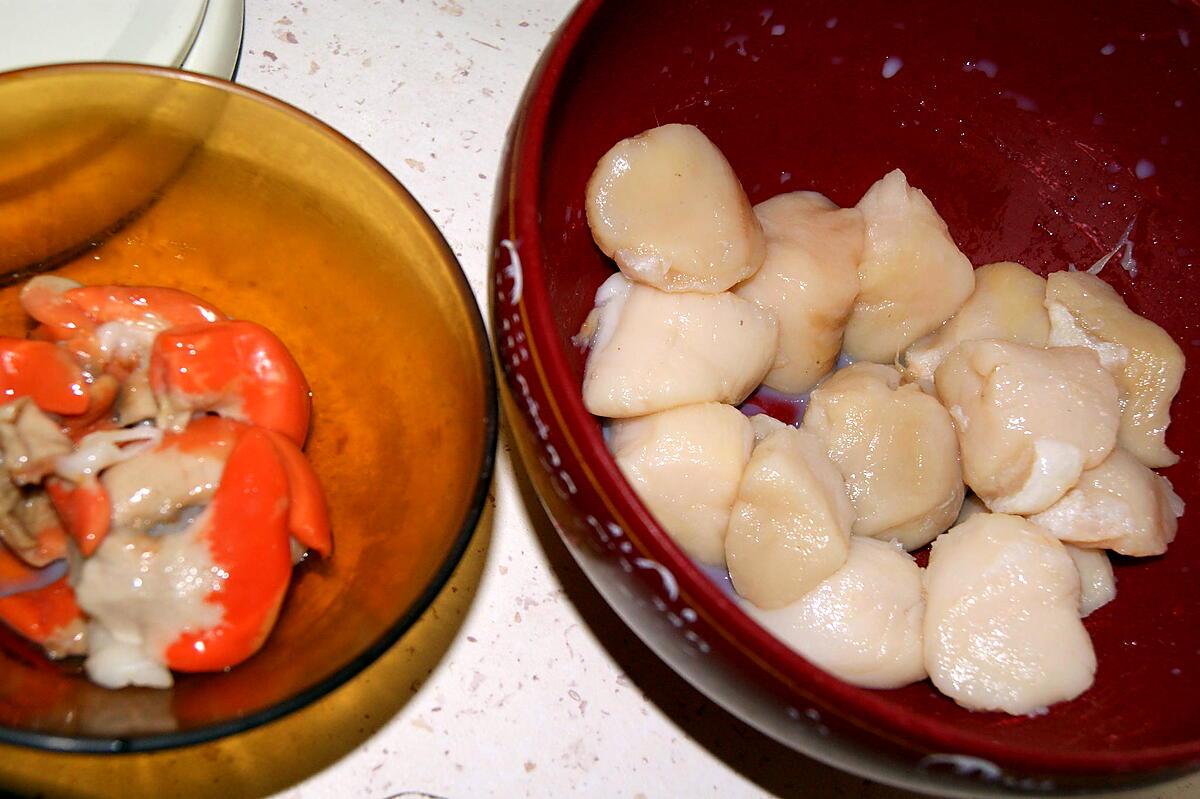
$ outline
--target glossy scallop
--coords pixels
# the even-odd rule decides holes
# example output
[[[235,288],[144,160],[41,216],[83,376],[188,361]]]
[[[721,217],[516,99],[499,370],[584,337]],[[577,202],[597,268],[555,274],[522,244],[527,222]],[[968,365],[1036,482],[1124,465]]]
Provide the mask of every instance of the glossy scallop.
[[[950,353],[935,372],[936,393],[953,418],[962,454],[963,475],[967,484],[994,512],[1034,513],[1049,507],[1075,485],[1084,470],[1098,465],[1114,447],[1120,417],[1116,384],[1092,350],[1077,347],[1042,349],[1015,343],[987,339],[965,342]]]
[[[900,373],[893,367],[869,363],[856,363],[833,374],[813,391],[801,428],[819,437],[844,477],[856,514],[853,533],[885,540],[895,538],[908,549],[919,548],[947,529],[957,517],[964,493],[957,442],[949,414],[937,401],[912,384],[901,385]]]
[[[1045,308],[1046,280],[1018,263],[1000,262],[982,266],[975,270],[975,288],[966,302],[953,317],[933,333],[913,343],[904,353],[905,377],[918,383],[928,392],[932,392],[934,372],[948,354],[963,341],[985,339],[1013,341],[1038,347],[1047,346],[1050,329],[1049,317]]]
[[[777,608],[795,601],[839,569],[847,558],[854,513],[841,473],[829,458],[821,441],[807,431],[786,427],[769,434],[755,448],[741,480],[730,519],[725,547],[729,571],[735,590],[760,608]]]
[[[695,125],[667,124],[618,142],[600,159],[587,186],[587,218],[596,243],[630,279],[669,291],[722,291],[752,276],[762,264],[765,251],[763,233],[736,175],[718,148]]]
[[[923,626],[925,606],[922,588],[922,573],[911,557],[895,544],[861,537],[852,537],[846,564],[797,601],[776,610],[764,610],[744,602],[743,607],[753,619],[812,662],[850,684],[872,688],[897,688],[923,679],[926,675],[923,657]]]
[[[845,330],[844,350],[851,358],[892,364],[910,343],[931,332],[956,313],[974,289],[973,266],[952,240],[946,224],[923,192],[909,184],[903,172],[897,168],[873,184],[856,206],[862,213],[866,231],[863,258],[859,265],[860,292]]]
[[[1083,472],[1077,485],[1049,508],[1029,518],[1062,540],[1083,548],[1110,549],[1127,556],[1151,556],[1163,554],[1176,535],[1179,517],[1183,512],[1183,502],[1175,493],[1168,479],[1155,473],[1119,446],[1098,466]]]
[[[664,529],[688,553],[704,563],[724,564],[726,531],[740,481],[754,445],[754,434],[748,419],[735,408],[717,403],[706,403],[677,408],[632,419],[613,421],[608,443],[622,473]]]
[[[925,665],[936,688],[968,709],[1006,712],[1015,715],[1039,713],[1054,703],[1075,698],[1091,685],[1097,664],[1091,641],[1080,620],[1080,577],[1063,544],[1035,525],[1017,516],[987,513],[974,515],[934,541],[925,575],[926,614],[924,624]]]
[[[630,281],[616,273],[596,293],[596,306],[579,340],[591,343],[582,392],[589,412],[606,417],[638,416],[685,405],[707,402],[740,403],[759,383],[774,358],[777,330],[774,318],[753,303],[726,292],[717,294],[669,293]]]
[[[1080,606],[1080,617],[1086,617],[1103,606],[1115,599],[1117,592],[1116,581],[1111,561],[1104,551],[1082,548],[1068,544],[1064,547],[1074,563],[1079,574],[1081,587]]]
[[[1180,386],[1185,366],[1184,354],[1177,343],[1158,325],[1130,310],[1119,294],[1106,282],[1089,273],[1064,271],[1051,274],[1047,277],[1046,303],[1051,323],[1050,343],[1054,346],[1085,346],[1096,350],[1105,366],[1113,372],[1120,390],[1121,419],[1118,437],[1120,445],[1150,467],[1162,467],[1174,464],[1179,457],[1166,446],[1165,436],[1170,420],[1170,405]]]
[[[734,288],[737,294],[773,312],[780,324],[779,344],[772,367],[763,381],[767,386],[788,393],[805,393],[833,369],[842,346],[843,331],[859,289],[857,266],[863,252],[863,215],[856,209],[842,209],[816,192],[792,192],[763,202],[753,208],[766,234],[766,260],[755,276]]]

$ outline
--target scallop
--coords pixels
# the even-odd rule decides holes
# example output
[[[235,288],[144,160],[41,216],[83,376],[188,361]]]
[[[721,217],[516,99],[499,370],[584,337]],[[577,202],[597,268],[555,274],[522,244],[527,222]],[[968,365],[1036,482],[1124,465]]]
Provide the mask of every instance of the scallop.
[[[974,515],[934,541],[925,575],[924,658],[933,685],[960,705],[972,710],[1001,711],[1015,715],[1040,713],[1053,703],[1073,699],[1091,687],[1097,663],[1092,643],[1080,620],[1080,575],[1064,546],[1046,531],[1019,516],[985,513]]]
[[[981,513],[985,513],[989,512],[986,506],[976,495],[972,494],[966,496],[963,502],[958,515],[954,524],[957,525],[962,523],[972,516]]]
[[[596,243],[630,279],[667,291],[721,292],[754,275],[766,257],[763,231],[733,170],[718,148],[695,126],[670,123],[619,142],[600,159],[587,185],[587,219]]]
[[[975,271],[975,289],[960,310],[934,333],[915,342],[904,352],[905,380],[916,382],[926,391],[932,393],[934,372],[950,351],[963,341],[985,339],[1013,341],[1037,347],[1047,347],[1050,330],[1049,318],[1045,306],[1046,280],[1018,263],[1000,262],[982,266]]]
[[[726,292],[718,294],[670,293],[634,283],[618,273],[609,278],[596,293],[596,305],[577,341],[591,344],[583,386],[584,403],[592,414],[610,417],[632,417],[701,402],[740,403],[761,381],[774,357],[778,331],[773,317],[753,303]]]
[[[857,204],[865,223],[864,254],[858,268],[860,291],[844,332],[844,352],[853,359],[892,364],[912,342],[930,333],[955,314],[973,292],[975,278],[972,265],[955,244],[946,225],[924,193],[910,185],[902,171],[894,170],[875,183]]]
[[[730,519],[724,547],[732,584],[738,593],[760,608],[776,608],[793,603],[839,569],[846,560],[854,514],[841,474],[829,458],[819,440],[806,431],[785,426],[769,434],[755,448],[740,483]]]
[[[964,342],[949,354],[935,372],[936,393],[953,418],[962,455],[962,467],[966,483],[993,512],[1028,514],[1045,510],[1074,486],[1084,470],[1099,465],[1113,449],[1120,416],[1116,384],[1093,351],[1083,348],[1038,348],[1016,343],[987,339]]]
[[[608,443],[621,472],[662,527],[688,554],[704,563],[718,565],[725,562],[724,542],[739,484],[755,443],[750,421],[735,408],[717,403],[703,403],[669,410],[633,419],[613,421]]]
[[[734,288],[738,295],[774,312],[780,327],[779,346],[771,369],[763,380],[767,386],[788,393],[805,393],[833,369],[842,346],[843,331],[858,292],[857,266],[862,254],[864,237],[862,215],[857,209],[842,209],[816,192],[797,192],[777,196],[753,208],[766,235],[766,261],[754,277]]]
[[[1116,581],[1112,565],[1106,553],[1100,550],[1086,549],[1071,545],[1065,545],[1065,549],[1074,563],[1079,574],[1081,587],[1080,608],[1080,617],[1087,617],[1096,610],[1112,601],[1116,595]]]
[[[1127,556],[1151,556],[1163,554],[1177,533],[1177,519],[1183,513],[1183,502],[1175,493],[1168,479],[1155,473],[1119,446],[1098,466],[1083,472],[1078,484],[1053,505],[1029,518],[1063,541],[1090,549],[1110,549]]]
[[[963,500],[964,490],[957,443],[950,416],[938,401],[912,384],[901,385],[901,374],[894,367],[858,362],[835,373],[814,390],[801,427],[820,438],[844,478],[856,515],[853,534],[883,539],[897,539],[907,550],[921,547],[953,524]]]
[[[789,427],[785,423],[765,413],[759,413],[749,417],[756,443],[760,442],[776,431]]]
[[[844,681],[866,688],[892,689],[925,679],[922,632],[925,611],[920,568],[897,544],[853,536],[845,565],[794,603],[778,609],[764,610],[743,602],[743,609],[757,622],[805,658]]]
[[[1149,467],[1164,467],[1176,463],[1179,457],[1166,446],[1165,437],[1170,420],[1170,405],[1179,388],[1185,366],[1184,354],[1172,338],[1161,327],[1130,310],[1117,292],[1100,278],[1085,272],[1056,272],[1047,277],[1046,305],[1051,323],[1050,344],[1054,346],[1084,346],[1094,349],[1115,376],[1120,390],[1121,416],[1118,438],[1120,445]]]

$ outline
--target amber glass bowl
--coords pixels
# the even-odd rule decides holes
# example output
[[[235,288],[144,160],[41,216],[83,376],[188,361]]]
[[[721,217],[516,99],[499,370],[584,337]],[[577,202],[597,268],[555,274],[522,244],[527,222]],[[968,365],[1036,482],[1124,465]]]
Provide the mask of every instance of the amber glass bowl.
[[[179,287],[204,297],[235,318],[255,320],[277,332],[295,355],[312,385],[314,416],[307,451],[328,495],[335,544],[333,556],[298,567],[275,629],[258,655],[225,673],[180,676],[171,690],[101,689],[84,679],[78,661],[52,663],[7,630],[0,630],[0,741],[65,751],[143,751],[204,741],[250,728],[303,706],[356,675],[408,629],[437,594],[462,554],[479,517],[491,476],[497,424],[490,356],[480,316],[456,259],[419,205],[389,173],[341,135],[291,107],[233,84],[172,71],[130,66],[88,65],[33,69],[0,76],[0,334],[23,336],[29,326],[17,303],[18,288],[30,275],[51,272],[92,284],[122,283]]]

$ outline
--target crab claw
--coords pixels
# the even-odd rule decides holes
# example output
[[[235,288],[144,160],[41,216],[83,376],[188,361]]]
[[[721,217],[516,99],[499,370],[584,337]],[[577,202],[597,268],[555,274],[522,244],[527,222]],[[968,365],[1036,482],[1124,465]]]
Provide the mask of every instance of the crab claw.
[[[87,434],[101,430],[112,429],[117,426],[113,418],[120,389],[119,381],[111,375],[104,374],[98,377],[88,386],[89,404],[87,410],[80,415],[64,416],[60,421],[61,429],[70,439],[76,443]]]
[[[66,530],[75,541],[84,557],[88,557],[93,554],[109,530],[111,515],[111,502],[108,494],[94,476],[90,476],[77,483],[57,477],[47,477],[45,488]]]
[[[288,534],[288,476],[268,434],[252,427],[240,435],[226,463],[219,486],[205,515],[195,522],[204,526],[199,533],[208,543],[214,564],[226,575],[220,589],[210,594],[206,601],[219,605],[223,611],[221,621],[211,628],[183,633],[166,651],[166,664],[173,670],[189,672],[219,670],[233,666],[257,652],[273,626],[289,582],[292,566]]]
[[[84,623],[72,589],[64,575],[45,586],[35,587],[44,575],[41,571],[31,568],[4,547],[0,545],[0,620],[22,636],[42,646],[52,658],[84,653],[86,649]]]
[[[28,395],[42,411],[68,415],[83,414],[89,407],[89,395],[83,373],[67,352],[49,342],[0,337],[0,403]]]
[[[310,462],[292,440],[274,431],[267,431],[286,474],[289,486],[288,529],[292,536],[306,548],[314,551],[327,558],[332,552],[332,538],[324,493]]]
[[[217,321],[227,317],[214,307],[187,292],[169,288],[130,286],[84,286],[60,276],[44,275],[32,279],[21,289],[20,300],[22,307],[39,324],[32,333],[34,339],[58,343],[93,373],[111,372],[123,381],[143,368],[151,341],[161,331],[176,325]]]
[[[20,302],[27,314],[44,326],[39,335],[61,341],[74,339],[83,334],[93,334],[96,328],[108,322],[129,322],[159,329],[196,322],[211,322],[228,318],[212,305],[187,292],[171,288],[111,285],[103,286],[85,286],[62,277],[46,275],[33,278],[24,286],[20,294]]]
[[[150,382],[159,406],[158,424],[165,429],[178,431],[186,426],[193,413],[206,411],[278,432],[301,447],[307,435],[311,402],[309,386],[298,365],[283,343],[266,328],[249,321],[227,321],[208,324],[177,326],[158,335],[153,344],[150,365]]]

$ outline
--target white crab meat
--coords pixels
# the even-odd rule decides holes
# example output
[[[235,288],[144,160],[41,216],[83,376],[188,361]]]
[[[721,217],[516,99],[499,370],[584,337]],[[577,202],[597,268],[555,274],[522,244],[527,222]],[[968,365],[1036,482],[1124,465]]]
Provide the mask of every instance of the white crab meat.
[[[1021,517],[1001,514],[976,514],[934,541],[925,575],[926,605],[924,627],[925,665],[936,688],[970,710],[1001,711],[1015,715],[1040,713],[1053,703],[1075,698],[1091,686],[1097,664],[1092,643],[1080,620],[1080,575],[1063,545],[1047,532]]]
[[[1183,513],[1183,502],[1175,493],[1168,479],[1157,474],[1119,446],[1099,465],[1084,472],[1076,486],[1050,507],[1029,517],[1061,540],[1088,549],[1110,549],[1127,556],[1150,556],[1163,554],[1176,535],[1178,518]]]
[[[987,339],[962,343],[946,357],[935,373],[936,394],[952,416],[961,449],[963,473],[967,484],[993,512],[1028,514],[1045,510],[1074,486],[1084,470],[1098,465],[1112,451],[1120,418],[1116,384],[1091,350],[1080,348],[1038,348],[1016,343]]]
[[[752,276],[763,262],[765,251],[764,236],[742,187],[723,153],[698,129],[692,125],[668,124],[618,142],[599,161],[587,185],[587,219],[596,243],[630,279],[669,291],[721,292]]]
[[[1047,347],[1050,328],[1049,318],[1045,306],[1046,280],[1018,263],[1000,262],[982,266],[975,271],[975,289],[960,310],[935,332],[913,343],[904,353],[905,379],[918,383],[926,391],[932,393],[934,372],[948,353],[964,341],[983,339],[1014,341],[1036,347]]]
[[[1096,610],[1112,601],[1116,595],[1116,580],[1110,559],[1103,550],[1085,549],[1068,544],[1064,547],[1074,563],[1079,574],[1081,587],[1080,606],[1080,617],[1087,617]]]
[[[857,686],[881,689],[897,688],[926,678],[923,654],[923,621],[925,612],[921,572],[912,558],[895,544],[856,536],[851,538],[848,557],[841,568],[791,605],[768,611],[743,601],[742,607],[752,618],[798,653],[835,676]]]
[[[907,549],[919,548],[948,528],[957,516],[964,494],[957,442],[950,417],[938,401],[912,384],[901,385],[900,372],[891,366],[861,362],[834,373],[813,391],[801,427],[817,436],[841,471],[856,513],[853,533],[885,540],[895,538]]]
[[[755,443],[750,421],[734,407],[713,402],[673,409],[638,418],[613,421],[608,444],[624,476],[665,531],[690,555],[707,564],[724,564],[725,556],[724,541],[739,483]]]
[[[1169,334],[1156,324],[1130,310],[1119,294],[1103,280],[1085,272],[1056,272],[1047,277],[1046,302],[1051,324],[1050,346],[1084,346],[1094,349],[1116,378],[1120,390],[1121,416],[1118,438],[1120,445],[1149,467],[1164,467],[1176,463],[1179,457],[1166,446],[1165,436],[1170,420],[1170,405],[1179,388],[1185,366],[1184,354]]]
[[[766,259],[757,274],[734,289],[737,294],[772,311],[780,325],[779,345],[772,368],[763,381],[767,386],[788,393],[805,393],[833,369],[842,346],[843,331],[858,292],[857,266],[863,253],[863,215],[856,209],[842,209],[816,192],[795,192],[774,197],[753,208],[766,234]]]
[[[638,416],[685,405],[707,402],[740,403],[762,380],[774,357],[778,333],[773,315],[727,291],[719,294],[669,293],[631,282],[617,273],[602,285],[596,294],[596,306],[580,335],[590,336],[591,351],[586,364],[583,391],[585,405],[592,414],[614,418]]]
[[[73,445],[69,438],[64,434],[57,423],[48,416],[28,397],[20,397],[0,405],[0,468],[15,485],[30,485],[38,483],[46,475],[53,472],[56,459],[73,451]]]
[[[84,561],[75,593],[80,607],[91,618],[88,628],[90,650],[84,667],[91,680],[107,688],[130,686],[169,687],[173,681],[165,664],[167,650],[183,633],[215,627],[223,617],[222,605],[205,600],[224,586],[223,571],[213,563],[209,542],[200,535],[207,521],[203,513],[186,532],[155,537],[116,528],[106,536],[93,556]]]
[[[217,490],[231,444],[185,452],[173,447],[146,451],[110,466],[102,472],[99,479],[111,502],[112,527],[143,532],[160,525],[175,523],[186,510],[211,501]]]
[[[913,341],[930,333],[957,312],[975,288],[972,265],[951,239],[946,225],[923,192],[909,185],[904,173],[897,168],[876,182],[857,204],[866,225],[863,257],[858,268],[860,290],[844,334],[844,352],[854,359],[892,364]]]
[[[840,568],[846,560],[854,514],[841,473],[827,455],[821,442],[807,431],[785,427],[770,434],[756,446],[740,483],[725,542],[726,561],[735,591],[760,608],[778,608],[796,601]]]

